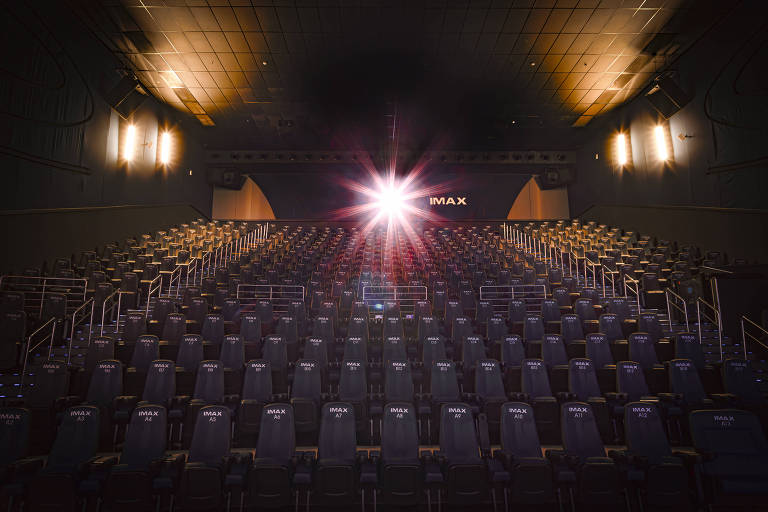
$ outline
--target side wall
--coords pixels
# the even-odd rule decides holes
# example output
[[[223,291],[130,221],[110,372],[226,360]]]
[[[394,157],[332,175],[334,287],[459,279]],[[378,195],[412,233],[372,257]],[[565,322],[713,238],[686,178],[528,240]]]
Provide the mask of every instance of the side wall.
[[[579,216],[593,205],[640,205],[715,207],[719,209],[698,213],[703,217],[691,216],[691,229],[706,232],[705,221],[721,228],[723,236],[702,238],[708,247],[745,255],[760,254],[746,248],[739,236],[750,236],[751,230],[741,223],[744,217],[737,211],[729,212],[721,209],[768,209],[768,153],[765,142],[768,138],[765,120],[768,109],[764,64],[768,58],[768,33],[765,29],[765,2],[750,0],[741,2],[676,62],[669,64],[676,81],[693,99],[667,121],[660,117],[642,95],[587,126],[582,136],[585,142],[579,154],[579,182],[569,187],[572,217]],[[651,214],[649,210],[635,210],[631,219],[648,227],[647,231],[662,234],[673,229],[664,214]],[[616,133],[626,133],[632,146],[628,165],[621,167],[617,164]],[[659,161],[653,130],[658,123],[663,127],[671,158],[665,163]],[[607,218],[618,218],[616,212],[600,209],[602,222],[608,222]],[[686,232],[680,225],[681,239],[685,239]]]
[[[43,0],[37,3],[4,3],[0,20],[7,51],[0,54],[0,68],[7,70],[0,85],[0,233],[5,249],[0,260],[0,270],[38,265],[42,261],[136,233],[211,214],[211,187],[206,183],[200,139],[203,133],[197,122],[148,97],[129,120],[122,120],[104,98],[122,77],[117,71],[122,66],[108,49],[73,15],[67,2]],[[137,149],[134,161],[127,165],[121,156],[122,137],[129,122],[136,126]],[[158,134],[166,130],[173,134],[172,162],[166,166],[158,165]],[[131,204],[131,208],[110,210],[100,208]],[[135,206],[163,206],[158,208],[141,209]],[[78,208],[59,212],[52,210]]]

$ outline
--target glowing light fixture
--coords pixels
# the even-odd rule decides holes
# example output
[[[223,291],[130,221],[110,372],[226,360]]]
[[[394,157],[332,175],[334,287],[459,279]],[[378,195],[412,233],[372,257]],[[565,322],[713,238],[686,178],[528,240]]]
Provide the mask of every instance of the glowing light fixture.
[[[399,215],[403,205],[403,197],[399,188],[394,185],[394,183],[390,183],[381,187],[379,192],[377,206],[379,209],[381,214],[391,218],[391,217]]]
[[[169,165],[171,158],[171,133],[166,131],[161,134],[160,141],[160,162],[164,165]]]
[[[660,161],[664,161],[668,160],[669,155],[668,154],[665,137],[664,128],[662,125],[657,125],[654,130],[654,134],[656,142],[657,150],[657,154]]]
[[[626,137],[624,133],[619,133],[617,136],[617,149],[618,163],[620,166],[624,166],[628,163],[627,146],[627,142]]]
[[[126,137],[123,150],[123,156],[124,160],[128,162],[132,161],[135,155],[136,135],[136,129],[135,125],[130,124],[127,128]]]

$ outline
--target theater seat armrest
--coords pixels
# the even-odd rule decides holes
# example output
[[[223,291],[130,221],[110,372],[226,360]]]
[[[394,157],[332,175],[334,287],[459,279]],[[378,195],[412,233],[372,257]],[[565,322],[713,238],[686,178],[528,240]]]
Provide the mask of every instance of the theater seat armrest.
[[[510,481],[511,479],[510,474],[502,462],[494,458],[486,458],[486,465],[490,478],[492,484],[502,484]]]
[[[87,469],[86,469],[89,479],[93,479],[99,481],[105,480],[112,469],[118,462],[118,456],[111,455],[109,456],[105,456],[97,457],[89,461]]]
[[[277,403],[283,403],[288,401],[289,397],[288,393],[279,393],[273,395],[273,401]]]
[[[592,464],[614,464],[614,460],[608,457],[589,457],[585,459],[585,463]]]
[[[607,453],[612,460],[618,464],[626,464],[628,461],[628,455],[626,451],[622,450],[608,450]]]
[[[557,392],[556,396],[557,396],[558,401],[563,402],[567,402],[576,400],[576,396],[574,393],[568,392]]]
[[[710,396],[714,403],[718,405],[724,405],[723,409],[730,404],[733,404],[737,399],[736,395],[729,393],[718,393],[712,394]]]
[[[186,408],[191,398],[189,395],[176,395],[171,400],[171,408]]]
[[[665,402],[677,402],[682,401],[683,395],[679,393],[658,393],[658,397],[660,401]]]
[[[564,463],[566,455],[565,450],[553,449],[546,449],[545,452],[545,458],[549,460],[554,464],[559,464]]]
[[[62,411],[68,408],[79,404],[82,402],[82,398],[73,394],[68,396],[62,397],[57,398],[54,404],[55,406],[55,410],[58,412]]]
[[[691,466],[703,462],[712,458],[711,454],[703,453],[689,452],[677,451],[673,451],[673,456],[683,461],[687,466]]]
[[[115,397],[113,401],[113,406],[115,410],[124,409],[128,409],[132,410],[137,406],[139,402],[138,396],[126,395]]]
[[[625,393],[612,392],[608,392],[604,394],[608,401],[626,403],[628,400],[628,395]]]
[[[45,460],[42,458],[25,458],[14,462],[9,468],[14,478],[27,476],[38,472],[44,465]]]

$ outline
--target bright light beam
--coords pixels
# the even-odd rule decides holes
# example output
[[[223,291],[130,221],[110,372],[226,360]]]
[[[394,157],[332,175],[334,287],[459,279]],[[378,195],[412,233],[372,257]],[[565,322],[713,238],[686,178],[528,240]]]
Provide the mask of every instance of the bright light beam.
[[[403,196],[399,187],[395,187],[394,184],[385,185],[380,191],[377,200],[376,204],[382,214],[386,215],[390,219],[399,215],[403,207]]]
[[[163,165],[167,165],[170,163],[171,155],[171,133],[166,131],[161,134],[160,155],[160,160]]]
[[[657,149],[657,154],[660,161],[666,161],[668,158],[668,154],[665,137],[664,129],[662,125],[657,125],[654,130]]]
[[[617,136],[618,161],[620,166],[625,166],[628,160],[627,158],[626,135],[620,132]]]
[[[126,138],[123,150],[123,157],[125,161],[130,162],[133,160],[135,151],[136,137],[136,129],[135,125],[131,124],[127,128]]]

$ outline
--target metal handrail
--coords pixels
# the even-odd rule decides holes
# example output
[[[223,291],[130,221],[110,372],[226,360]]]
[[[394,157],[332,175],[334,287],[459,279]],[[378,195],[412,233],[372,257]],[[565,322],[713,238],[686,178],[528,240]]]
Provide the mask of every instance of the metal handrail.
[[[151,298],[153,294],[156,290],[159,298],[160,294],[160,289],[162,284],[161,281],[161,275],[157,275],[149,284],[147,290],[148,290],[147,295],[147,300],[145,308],[145,314],[147,319],[149,316],[149,307]],[[157,285],[155,286],[156,281]]]
[[[702,322],[701,320],[702,316],[714,324],[717,328],[720,354],[720,360],[722,363],[723,357],[722,332],[720,311],[712,305],[708,303],[703,299],[699,297],[696,301],[698,328],[699,340],[701,344],[702,340]],[[714,313],[713,317],[707,316],[706,311],[702,314],[701,304],[708,308]]]
[[[93,311],[94,313],[93,307],[94,299],[92,297],[73,312],[72,317],[68,347],[67,358],[67,364],[70,365],[72,346],[74,337],[75,327],[88,319],[89,328],[88,329],[88,343],[90,347],[92,329]],[[77,321],[77,313],[89,306],[90,304],[90,312],[83,315],[81,319]]]
[[[768,331],[760,325],[751,320],[742,314],[741,319],[742,342],[743,348],[744,358],[747,359],[747,337],[761,345],[768,352],[768,346],[758,337],[746,332],[745,322],[755,328],[762,333],[764,339],[768,339]]]
[[[638,313],[641,311],[640,296],[640,282],[627,275],[624,275],[624,288],[625,296],[629,298],[630,297],[629,292],[631,291],[635,294]],[[634,290],[631,285],[634,285]]]
[[[118,289],[113,292],[113,293],[106,297],[102,304],[102,311],[100,329],[100,336],[103,336],[104,334],[105,317],[108,309],[112,317],[115,306],[117,305],[118,309],[118,317],[119,315],[120,307],[122,291]],[[118,295],[117,303],[115,303],[114,298],[115,295]],[[107,304],[111,299],[112,303],[107,309]]]
[[[705,269],[723,273],[731,274],[735,273],[733,271],[712,267],[702,265],[698,268],[701,269]]]
[[[50,359],[52,352],[53,343],[55,335],[56,318],[52,317],[46,322],[27,337],[26,349],[24,355],[24,361],[23,361],[19,392],[23,394],[24,383],[28,361],[29,354],[42,344],[49,338],[48,335],[39,341],[36,345],[32,346],[32,340],[37,334],[47,328],[51,323],[51,329],[49,351],[48,359]]]
[[[605,278],[607,272],[610,280],[612,293],[611,296],[613,299],[616,296],[615,279],[614,275],[616,271],[610,269],[601,263],[600,265],[602,270],[601,275],[601,281],[603,292],[603,297],[607,297],[606,293]]]
[[[668,317],[671,329],[672,321],[671,308],[673,307],[679,311],[683,313],[685,321],[686,331],[690,330],[689,329],[689,322],[687,308],[687,304],[683,298],[678,295],[669,288],[665,288],[665,293],[667,308]],[[674,300],[679,301],[682,305],[682,307],[678,306],[674,301],[670,301],[670,294]]]

